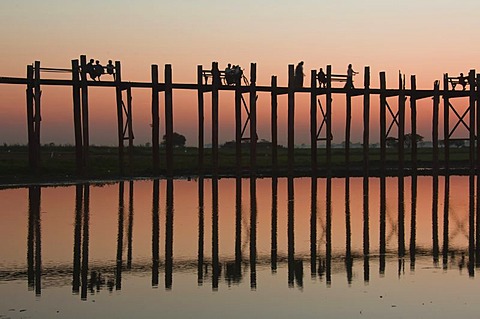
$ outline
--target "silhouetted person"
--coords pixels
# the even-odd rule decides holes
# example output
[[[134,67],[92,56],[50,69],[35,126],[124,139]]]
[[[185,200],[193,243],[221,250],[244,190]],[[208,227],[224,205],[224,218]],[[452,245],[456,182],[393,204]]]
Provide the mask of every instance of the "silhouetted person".
[[[100,78],[103,73],[104,75],[104,67],[100,64],[99,60],[96,60],[96,64],[94,66],[94,71],[95,75],[98,79],[100,82]]]
[[[349,64],[347,70],[347,79],[346,83],[345,88],[348,88],[353,89],[354,88],[353,81],[353,76],[357,74],[359,73],[355,71],[354,71],[352,67],[352,64]]]
[[[237,65],[233,67],[233,71],[235,83],[237,81],[241,82],[239,81],[241,80],[243,75],[243,71],[239,65]]]
[[[107,74],[112,75],[115,81],[115,77],[114,70],[115,68],[112,62],[112,60],[109,60],[107,65],[106,66],[106,70]]]
[[[228,85],[234,84],[235,83],[234,70],[233,71],[232,66],[229,62],[226,69],[225,67],[225,78]]]
[[[303,87],[303,83],[304,77],[303,68],[304,62],[302,61],[298,63],[295,69],[295,73],[294,77],[295,81],[295,86],[298,87]]]
[[[460,72],[460,76],[458,77],[458,81],[461,86],[462,84],[462,90],[465,90],[466,88],[467,83],[467,79],[462,72],[461,74]]]
[[[88,73],[91,79],[95,81],[96,75],[95,76],[94,63],[94,59],[90,59],[89,63],[86,64],[85,69],[85,73]]]
[[[319,84],[320,88],[325,87],[326,87],[327,80],[326,75],[321,67],[317,75],[317,77]]]

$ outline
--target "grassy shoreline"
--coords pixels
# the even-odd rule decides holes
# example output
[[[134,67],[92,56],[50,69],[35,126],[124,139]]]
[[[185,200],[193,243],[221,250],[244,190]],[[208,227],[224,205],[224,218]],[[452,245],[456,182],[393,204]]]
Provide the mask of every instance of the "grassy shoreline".
[[[124,174],[120,174],[117,148],[105,146],[90,146],[90,153],[88,174],[76,175],[75,156],[75,150],[73,146],[42,146],[41,153],[41,168],[35,173],[28,168],[28,146],[0,146],[0,185],[64,182],[98,180],[119,180],[135,178],[147,178],[164,177],[165,171],[165,152],[161,150],[160,155],[161,163],[160,174],[153,174],[151,147],[135,146],[131,165],[126,151]],[[350,150],[350,168],[346,168],[344,149],[332,149],[332,160],[331,175],[335,177],[348,176],[363,176],[363,149],[354,148]],[[198,149],[189,147],[174,149],[174,177],[194,177],[199,175],[198,164]],[[287,175],[287,148],[278,148],[278,172],[273,172],[272,167],[271,150],[267,148],[260,148],[257,152],[257,176],[262,177]],[[469,174],[469,148],[451,148],[450,153],[450,173],[457,174]],[[235,150],[231,148],[220,148],[219,153],[219,164],[218,173],[220,177],[236,176],[235,158]],[[295,176],[312,176],[311,166],[310,149],[295,149]],[[422,175],[432,175],[432,148],[418,148],[416,173]],[[369,153],[369,176],[377,176],[381,175],[380,166],[380,149],[372,148]],[[393,149],[387,149],[387,175],[393,176],[398,174],[398,153]],[[317,177],[327,176],[325,149],[319,149],[317,160]],[[246,147],[242,153],[242,176],[250,176],[250,166],[249,152]],[[208,176],[212,174],[211,155],[211,149],[205,149],[203,176]],[[412,174],[411,152],[407,149],[405,152],[404,175]],[[440,174],[444,174],[443,149],[440,149]]]

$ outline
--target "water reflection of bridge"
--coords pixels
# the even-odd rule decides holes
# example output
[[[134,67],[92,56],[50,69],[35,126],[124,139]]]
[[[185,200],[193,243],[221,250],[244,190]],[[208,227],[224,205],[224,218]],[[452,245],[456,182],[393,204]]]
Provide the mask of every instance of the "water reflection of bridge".
[[[369,282],[372,264],[378,265],[379,275],[385,274],[387,260],[398,259],[398,276],[403,274],[406,259],[410,261],[410,270],[414,271],[417,257],[431,256],[433,265],[447,269],[458,254],[462,255],[459,265],[468,267],[469,276],[474,276],[475,266],[479,266],[479,247],[478,207],[475,203],[475,196],[480,190],[473,177],[469,177],[468,227],[450,208],[450,176],[445,176],[443,203],[439,202],[439,176],[433,176],[432,187],[432,248],[417,248],[417,176],[411,176],[410,225],[410,241],[406,244],[405,201],[405,177],[398,177],[398,204],[397,217],[387,213],[387,185],[385,176],[380,178],[379,233],[379,250],[371,251],[370,226],[377,221],[370,220],[369,193],[369,178],[363,178],[362,210],[363,218],[363,249],[352,249],[351,195],[350,178],[345,178],[345,251],[332,250],[332,178],[325,179],[325,194],[318,191],[318,178],[311,178],[310,211],[310,254],[296,252],[295,235],[295,179],[287,178],[287,253],[278,253],[278,178],[271,178],[271,215],[270,254],[257,254],[257,179],[249,178],[250,202],[249,223],[247,232],[248,256],[241,228],[245,218],[242,208],[242,185],[245,180],[237,177],[235,185],[235,237],[234,258],[226,259],[219,255],[219,179],[211,179],[211,252],[205,252],[205,220],[206,216],[205,199],[205,178],[197,179],[198,201],[198,247],[196,260],[179,260],[174,262],[174,180],[152,180],[152,234],[151,260],[134,263],[132,259],[132,250],[134,214],[133,195],[134,182],[130,181],[126,192],[125,182],[118,182],[118,225],[116,259],[112,264],[92,265],[89,260],[90,200],[90,184],[76,185],[73,257],[72,265],[66,265],[42,268],[41,187],[32,185],[29,189],[29,209],[27,251],[27,285],[39,295],[42,290],[42,278],[71,276],[72,291],[85,299],[93,287],[106,287],[111,290],[122,290],[122,274],[151,271],[151,285],[156,288],[159,284],[159,276],[163,273],[165,289],[172,289],[175,271],[192,270],[196,269],[198,285],[204,285],[207,281],[215,291],[223,280],[227,285],[244,283],[248,275],[251,289],[257,289],[257,267],[270,267],[272,274],[280,267],[287,266],[287,280],[289,287],[303,287],[304,273],[309,267],[311,278],[320,278],[330,286],[332,282],[332,273],[339,272],[340,267],[345,271],[348,283],[353,281],[353,269],[355,261],[363,260],[363,281]],[[164,261],[160,257],[160,182],[166,182]],[[468,255],[450,244],[453,238],[459,235],[468,239]],[[440,243],[439,208],[442,203],[444,208],[443,215],[443,237]],[[397,239],[397,249],[389,248],[388,242]],[[319,198],[325,198],[325,209],[319,209]],[[1,278],[12,275],[7,272],[2,272]],[[21,270],[18,275],[23,276]]]

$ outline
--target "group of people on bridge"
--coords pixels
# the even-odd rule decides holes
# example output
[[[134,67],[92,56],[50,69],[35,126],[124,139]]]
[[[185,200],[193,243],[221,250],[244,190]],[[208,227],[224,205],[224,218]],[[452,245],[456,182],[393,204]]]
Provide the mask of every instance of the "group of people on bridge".
[[[115,80],[115,67],[112,62],[112,60],[109,60],[107,65],[106,66],[102,66],[99,61],[99,60],[90,59],[89,63],[86,64],[85,69],[85,73],[89,74],[90,78],[95,81],[98,79],[99,82],[100,80],[101,75],[105,74],[105,70],[107,74],[112,75]]]
[[[243,71],[239,65],[233,65],[233,67],[231,63],[228,63],[227,67],[225,69],[225,78],[227,85],[232,85],[236,83],[241,81],[243,75]]]
[[[303,72],[303,68],[304,62],[302,61],[297,64],[295,69],[294,78],[295,86],[299,88],[303,87],[303,83],[305,75]],[[349,64],[347,68],[347,74],[345,78],[345,88],[352,89],[354,88],[353,81],[353,77],[359,73],[353,70],[352,64]],[[320,88],[326,88],[327,84],[327,77],[325,73],[321,67],[317,74],[317,78]]]

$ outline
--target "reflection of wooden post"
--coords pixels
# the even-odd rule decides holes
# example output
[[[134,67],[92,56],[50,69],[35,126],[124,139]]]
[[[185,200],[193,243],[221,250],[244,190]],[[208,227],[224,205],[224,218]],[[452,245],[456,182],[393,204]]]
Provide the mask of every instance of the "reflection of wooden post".
[[[235,181],[236,183],[235,191],[236,195],[235,200],[235,262],[237,269],[241,269],[242,257],[242,177],[237,176]]]
[[[276,273],[277,267],[277,232],[278,228],[277,224],[278,214],[278,179],[275,175],[272,179],[272,191],[271,224],[271,269],[272,273]]]
[[[203,77],[203,70],[202,65],[197,65],[197,81],[198,89],[197,87],[198,109],[198,169],[200,174],[203,174],[204,166],[204,110]]]
[[[380,72],[380,153],[381,171],[383,176],[386,171],[386,106],[387,102],[386,101],[386,81],[385,72]]]
[[[27,76],[26,105],[27,121],[28,143],[29,166],[31,170],[36,170],[36,165],[34,153],[35,153],[34,148],[35,141],[34,132],[34,96],[33,89],[34,83],[33,85],[34,70],[32,65],[27,65]]]
[[[447,269],[448,265],[449,242],[449,211],[450,207],[449,203],[450,203],[449,199],[450,195],[450,177],[447,172],[445,176],[444,194],[444,198],[443,225],[443,240],[442,257],[443,269]]]
[[[369,172],[369,140],[370,106],[370,67],[366,65],[364,73],[364,97],[363,120],[364,124],[363,137],[363,160],[364,176],[368,176]]]
[[[325,238],[326,244],[326,281],[328,286],[332,285],[331,284],[332,256],[332,182],[331,177],[327,177],[326,182],[326,240]]]
[[[81,233],[82,229],[83,201],[83,185],[76,185],[75,208],[74,233],[73,263],[73,269],[72,292],[78,294],[80,286],[81,257],[81,239],[82,235]]]
[[[158,178],[153,181],[153,191],[152,198],[153,196],[152,205],[152,287],[157,287],[159,280],[159,219],[159,189],[160,187]]]
[[[433,107],[433,114],[432,133],[433,155],[433,166],[434,174],[438,174],[439,164],[439,146],[438,139],[439,117],[439,106],[440,102],[439,83],[437,80],[434,84]]]
[[[219,280],[220,271],[219,256],[219,236],[218,216],[219,212],[218,201],[218,178],[213,176],[212,181],[212,289],[217,291]]]
[[[415,172],[417,169],[417,121],[416,98],[416,79],[415,75],[411,75],[411,93],[410,97],[411,117],[411,156],[412,168]]]
[[[72,60],[72,81],[73,103],[74,132],[75,140],[76,166],[76,170],[77,174],[81,174],[83,171],[83,154],[82,131],[81,116],[80,77],[79,60]]]
[[[409,250],[410,254],[410,269],[413,270],[415,269],[416,251],[416,218],[417,212],[416,214],[417,208],[417,176],[415,171],[411,178],[412,182],[411,187],[411,213],[410,242],[410,246]]]
[[[294,279],[295,246],[294,225],[294,180],[292,176],[289,176],[287,182],[288,207],[287,229],[288,247],[288,283],[289,287],[293,287]]]
[[[124,139],[123,130],[123,111],[122,98],[121,75],[121,66],[119,61],[115,61],[115,69],[116,75],[115,79],[116,85],[116,92],[117,114],[117,129],[118,145],[119,167],[119,171],[122,175],[124,171],[124,144],[123,137]]]
[[[166,138],[166,146],[165,144],[166,152],[166,164],[167,176],[173,176],[173,106],[172,75],[172,69],[170,63],[165,66],[165,116]]]
[[[251,66],[250,91],[250,170],[252,175],[255,176],[256,172],[257,140],[257,122],[256,99],[256,64],[251,62]]]
[[[404,174],[405,161],[404,154],[404,147],[405,125],[405,96],[404,79],[402,78],[402,74],[399,74],[399,95],[398,99],[399,127],[398,132],[399,164],[399,170],[402,177]]]
[[[198,259],[197,266],[197,283],[199,286],[203,284],[203,275],[204,253],[204,177],[200,176],[198,180],[198,251],[197,255]]]
[[[212,62],[212,73],[213,77],[212,84],[212,152],[213,172],[214,176],[218,174],[218,140],[219,138],[218,131],[219,123],[218,125],[219,97],[219,92],[220,80],[218,66],[218,62]]]
[[[278,154],[277,150],[278,146],[278,141],[277,118],[277,109],[278,105],[277,96],[278,95],[277,88],[277,77],[272,75],[271,82],[271,89],[272,87],[271,96],[271,123],[272,155],[272,169],[275,175],[278,171]]]
[[[256,289],[256,271],[257,249],[256,245],[257,237],[257,211],[256,188],[256,178],[251,176],[250,181],[250,289]]]
[[[160,165],[159,156],[159,128],[160,124],[159,113],[159,108],[158,85],[158,65],[151,65],[152,89],[152,107],[151,111],[152,115],[152,150],[153,170],[154,174],[158,174]]]
[[[86,58],[85,54],[80,56],[81,76],[81,111],[82,115],[81,115],[83,143],[83,163],[82,165],[88,169],[89,159],[89,117],[88,94],[88,85],[86,67]]]
[[[90,185],[84,185],[83,206],[83,214],[82,247],[82,258],[81,281],[81,299],[85,301],[87,297],[88,279],[88,274],[89,266],[88,268],[89,258],[89,225],[90,191]]]
[[[331,65],[327,65],[327,71],[326,75],[327,77],[326,100],[326,163],[329,177],[331,174],[332,169],[331,164],[331,157],[332,153],[331,149],[332,137],[332,96],[331,77],[332,73],[331,72]]]
[[[450,149],[449,136],[450,132],[449,125],[449,112],[450,107],[449,96],[448,89],[449,91],[448,82],[448,74],[444,74],[444,79],[443,77],[444,85],[443,91],[444,109],[444,166],[448,173],[449,167],[449,147]]]
[[[435,267],[438,263],[439,253],[439,239],[438,237],[439,233],[438,214],[439,182],[438,174],[435,171],[433,175],[432,188],[432,250],[433,260]]]
[[[369,220],[369,177],[364,176],[363,179],[363,243],[364,265],[364,281],[367,282],[369,281],[369,259],[370,251]]]
[[[127,269],[131,269],[132,263],[133,238],[133,226],[134,204],[134,181],[132,180],[130,181],[129,182],[129,196],[128,215],[128,219],[127,240],[128,238],[127,247]]]
[[[123,249],[124,227],[124,183],[122,180],[119,184],[119,191],[118,214],[118,225],[117,242],[116,265],[116,290],[121,290],[122,282],[123,258]]]
[[[317,270],[316,264],[317,256],[317,177],[313,176],[311,179],[311,205],[310,228],[310,257],[311,275],[313,279],[316,276]]]
[[[385,271],[386,244],[386,178],[384,174],[380,178],[380,236],[379,245],[380,259],[379,272],[382,276]]]
[[[173,179],[169,178],[167,181],[166,207],[166,220],[165,243],[165,288],[169,291],[172,287],[173,279],[173,233],[174,209],[173,205],[174,201],[173,188]]]
[[[311,167],[312,175],[315,176],[317,175],[317,103],[316,80],[316,76],[317,78],[316,70],[311,70],[311,83],[310,106],[310,137],[311,159]]]
[[[295,99],[295,84],[294,69],[294,65],[290,64],[288,67],[288,127],[288,174],[293,176],[294,156],[294,121]]]

